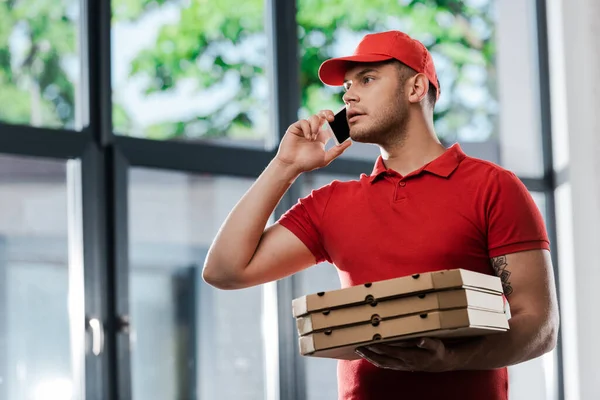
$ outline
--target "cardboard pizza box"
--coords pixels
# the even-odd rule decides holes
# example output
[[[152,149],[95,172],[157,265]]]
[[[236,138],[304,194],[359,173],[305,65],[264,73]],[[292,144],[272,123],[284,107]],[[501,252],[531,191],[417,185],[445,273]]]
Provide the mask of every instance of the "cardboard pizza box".
[[[356,348],[365,345],[377,343],[397,341],[423,337],[454,338],[464,338],[504,332],[509,329],[508,319],[505,314],[469,308],[435,311],[383,320],[375,324],[364,324],[312,333],[299,338],[300,353],[305,356],[351,360],[360,358],[355,352]]]
[[[504,312],[504,301],[501,295],[470,289],[457,289],[447,291],[424,293],[412,296],[396,298],[379,302],[316,312],[305,315],[296,319],[298,333],[302,335],[327,329],[334,329],[339,327],[384,320],[405,315],[438,310],[443,310],[466,307],[502,313]]]
[[[341,289],[307,295],[293,300],[292,304],[293,314],[295,318],[314,312],[362,304],[367,304],[376,301],[426,292],[463,288],[470,288],[497,294],[503,294],[500,278],[490,275],[462,269],[453,269],[412,275],[386,280],[363,284]]]

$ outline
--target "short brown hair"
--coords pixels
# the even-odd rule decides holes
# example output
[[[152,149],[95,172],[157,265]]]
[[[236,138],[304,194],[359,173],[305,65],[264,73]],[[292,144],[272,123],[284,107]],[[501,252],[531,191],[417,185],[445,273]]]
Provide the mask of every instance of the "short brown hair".
[[[415,70],[403,63],[397,60],[393,59],[388,62],[396,64],[400,73],[400,78],[401,82],[405,82],[405,80],[414,76],[418,73]],[[430,83],[429,88],[427,95],[427,100],[429,105],[433,109],[436,103],[437,99],[437,90],[435,86]]]

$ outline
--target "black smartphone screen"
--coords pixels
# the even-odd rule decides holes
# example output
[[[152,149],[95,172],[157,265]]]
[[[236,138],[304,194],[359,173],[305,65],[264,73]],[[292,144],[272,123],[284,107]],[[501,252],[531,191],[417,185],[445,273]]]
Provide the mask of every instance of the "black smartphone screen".
[[[335,117],[334,121],[329,123],[332,130],[336,138],[338,143],[342,143],[350,137],[349,130],[349,126],[347,120],[346,111],[345,107],[337,113]]]

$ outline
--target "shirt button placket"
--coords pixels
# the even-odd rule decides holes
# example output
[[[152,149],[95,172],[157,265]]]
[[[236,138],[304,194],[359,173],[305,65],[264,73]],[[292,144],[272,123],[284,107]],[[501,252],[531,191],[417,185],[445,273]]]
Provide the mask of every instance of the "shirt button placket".
[[[406,183],[405,181],[400,181],[396,190],[395,202],[396,201],[400,201],[405,200],[407,196],[405,191]]]

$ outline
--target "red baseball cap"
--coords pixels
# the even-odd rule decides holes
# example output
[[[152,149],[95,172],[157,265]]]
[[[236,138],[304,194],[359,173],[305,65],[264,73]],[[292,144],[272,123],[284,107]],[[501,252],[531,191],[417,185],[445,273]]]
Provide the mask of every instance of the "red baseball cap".
[[[322,64],[319,69],[319,77],[323,83],[333,86],[339,86],[343,85],[348,62],[378,62],[395,59],[408,66],[419,73],[423,73],[437,90],[437,99],[440,94],[439,83],[431,54],[422,43],[399,31],[387,31],[379,33],[368,34],[361,40],[352,56],[329,59]]]

